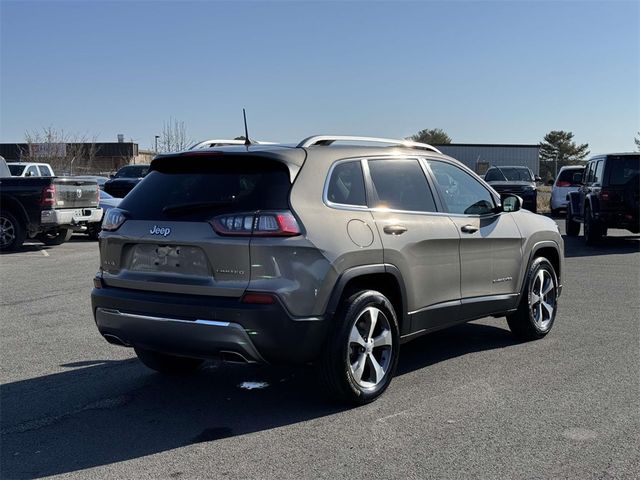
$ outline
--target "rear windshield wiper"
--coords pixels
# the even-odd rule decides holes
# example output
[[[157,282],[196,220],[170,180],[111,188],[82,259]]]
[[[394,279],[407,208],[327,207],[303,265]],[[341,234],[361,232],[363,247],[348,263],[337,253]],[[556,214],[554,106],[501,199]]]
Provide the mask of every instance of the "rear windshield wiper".
[[[172,214],[190,211],[222,206],[231,204],[236,202],[238,200],[232,199],[227,200],[212,201],[202,202],[192,202],[177,204],[169,205],[164,207],[162,211],[166,214]]]

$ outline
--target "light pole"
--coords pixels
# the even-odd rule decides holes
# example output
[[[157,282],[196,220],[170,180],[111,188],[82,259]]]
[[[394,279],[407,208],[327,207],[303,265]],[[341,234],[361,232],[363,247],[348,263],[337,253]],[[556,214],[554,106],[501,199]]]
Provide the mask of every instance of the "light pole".
[[[155,152],[157,155],[158,151],[158,138],[160,137],[159,135],[155,135]]]

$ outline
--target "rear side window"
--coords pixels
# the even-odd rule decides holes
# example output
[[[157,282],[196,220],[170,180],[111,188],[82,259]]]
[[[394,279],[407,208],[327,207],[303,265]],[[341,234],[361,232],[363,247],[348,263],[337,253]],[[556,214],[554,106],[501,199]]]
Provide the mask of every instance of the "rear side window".
[[[52,176],[52,172],[50,168],[46,165],[40,165],[39,168],[41,177],[42,176]]]
[[[596,163],[596,165],[594,173],[594,177],[593,182],[597,184],[601,184],[602,180],[603,166],[603,161],[601,160]]]
[[[366,206],[365,185],[360,161],[349,161],[338,164],[333,168],[327,191],[327,200],[333,203],[357,206]]]
[[[377,208],[386,208],[396,210],[428,212],[436,212],[434,199],[423,171],[417,160],[413,159],[400,160],[394,159],[385,160],[369,160],[368,164],[372,182],[378,199],[372,207]]]
[[[618,186],[626,184],[633,181],[638,182],[638,175],[640,175],[640,156],[621,156],[619,157],[610,157],[607,162],[607,168],[609,171],[609,184]]]
[[[168,158],[159,163],[122,202],[119,207],[127,211],[131,219],[145,219],[197,221],[206,221],[219,214],[230,213],[253,212],[257,210],[277,210],[288,209],[288,198],[291,185],[288,168],[283,163],[262,158],[234,157],[232,161],[227,159],[199,157],[194,159],[184,158]]]

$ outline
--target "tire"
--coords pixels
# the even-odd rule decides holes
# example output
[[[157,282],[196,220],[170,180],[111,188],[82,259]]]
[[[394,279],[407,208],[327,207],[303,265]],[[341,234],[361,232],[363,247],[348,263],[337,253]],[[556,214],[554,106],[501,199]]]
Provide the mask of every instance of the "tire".
[[[594,245],[598,243],[602,240],[603,234],[603,230],[601,225],[596,220],[593,216],[589,207],[585,208],[584,227],[584,231],[585,243],[588,245]]]
[[[55,246],[60,245],[64,243],[70,239],[74,230],[61,228],[62,229],[52,230],[48,232],[39,233],[36,238],[43,243],[48,246]]]
[[[565,228],[567,236],[575,237],[579,235],[580,231],[580,223],[575,221],[573,218],[573,213],[571,207],[567,207],[565,222]]]
[[[101,229],[99,224],[97,226],[93,226],[93,225],[89,226],[87,232],[88,235],[91,240],[98,240]]]
[[[357,405],[362,405],[373,401],[387,389],[393,377],[397,364],[399,352],[399,329],[395,311],[390,301],[381,293],[371,290],[357,292],[343,300],[334,319],[334,325],[328,337],[326,347],[320,361],[321,376],[329,394],[341,402]]]
[[[135,347],[134,350],[140,361],[147,367],[163,374],[172,375],[182,375],[195,372],[202,364],[205,360],[169,355],[158,352]]]
[[[2,211],[0,214],[0,251],[11,251],[19,249],[22,245],[26,237],[26,227],[18,220],[14,214],[8,211]]]
[[[545,257],[536,257],[530,266],[522,298],[516,312],[507,316],[507,321],[512,334],[520,340],[527,341],[540,339],[547,335],[551,329],[555,320],[557,309],[558,281],[554,266]]]

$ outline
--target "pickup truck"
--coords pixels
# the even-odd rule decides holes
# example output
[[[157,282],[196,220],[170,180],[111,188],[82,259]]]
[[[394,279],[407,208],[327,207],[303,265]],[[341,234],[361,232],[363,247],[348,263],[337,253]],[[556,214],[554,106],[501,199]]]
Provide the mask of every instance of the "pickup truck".
[[[21,247],[26,238],[35,238],[48,245],[59,245],[68,240],[74,231],[85,231],[90,223],[99,222],[102,217],[102,209],[98,207],[99,191],[96,181],[59,177],[16,177],[10,176],[4,160],[0,156],[0,251],[15,250]]]

